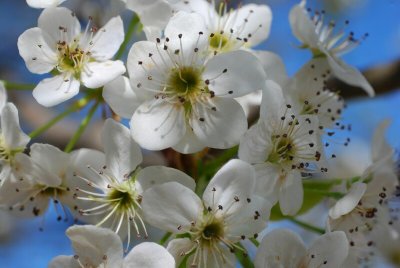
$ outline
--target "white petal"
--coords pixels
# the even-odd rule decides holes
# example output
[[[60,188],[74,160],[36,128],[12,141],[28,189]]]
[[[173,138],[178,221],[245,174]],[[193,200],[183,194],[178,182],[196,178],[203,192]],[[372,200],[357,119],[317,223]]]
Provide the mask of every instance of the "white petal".
[[[74,13],[70,10],[66,8],[62,7],[57,7],[53,8],[45,8],[39,17],[38,22],[38,27],[48,34],[44,36],[47,42],[50,47],[56,45],[58,41],[64,41],[68,44],[72,42],[80,33],[81,29],[80,24],[77,18]],[[60,28],[61,27],[67,30],[63,35],[63,40],[60,40],[62,31]]]
[[[241,209],[236,212],[234,216],[230,217],[226,220],[226,235],[234,238],[238,238],[243,235],[247,236],[247,235],[251,236],[260,232],[264,230],[267,224],[270,215],[270,211],[272,207],[271,203],[265,199],[256,195],[252,195],[249,200],[251,200],[250,202],[245,204]]]
[[[269,133],[265,127],[265,125],[262,121],[258,121],[260,122],[251,127],[242,137],[240,141],[239,150],[238,154],[240,159],[252,164],[263,163],[265,162],[272,149],[271,133]]]
[[[2,109],[3,109],[7,102],[7,97],[8,99],[6,88],[5,90],[4,84],[1,80],[0,83],[0,113]]]
[[[27,67],[30,72],[38,74],[42,74],[50,72],[56,66],[57,62],[57,56],[51,47],[47,43],[44,38],[44,34],[41,28],[36,27],[27,30],[19,36],[17,44],[18,45],[19,53],[24,60]]]
[[[163,230],[175,233],[183,233],[187,231],[191,228],[191,222],[196,221],[202,214],[204,208],[202,202],[192,190],[176,182],[169,182],[161,185],[155,185],[143,193],[142,207],[145,219],[147,222],[156,227]]]
[[[266,5],[247,4],[234,11],[231,13],[226,14],[222,19],[223,22],[228,16],[229,18],[226,23],[225,31],[234,30],[234,34],[237,33],[239,38],[248,38],[247,46],[253,47],[259,44],[268,38],[270,32],[272,17],[272,13],[270,8]]]
[[[330,268],[342,267],[343,263],[348,256],[349,244],[345,233],[341,231],[337,231],[324,234],[314,241],[310,247],[306,259],[302,261],[310,268],[315,268],[319,267]]]
[[[101,61],[107,60],[113,57],[120,47],[124,39],[124,31],[123,22],[120,15],[109,20],[106,25],[99,29],[96,34],[93,38],[92,43],[93,41],[93,45],[90,50],[91,54],[96,60]]]
[[[308,46],[313,48],[318,47],[318,38],[315,27],[316,27],[309,17],[309,16],[305,7],[305,2],[304,0],[299,4],[294,6],[290,12],[289,19],[293,34],[294,34],[299,41]]]
[[[303,187],[302,183],[301,176],[299,172],[293,171],[287,173],[282,184],[280,188],[279,195],[279,201],[280,207],[282,214],[286,215],[290,215],[292,216],[296,214],[300,209],[303,203]]]
[[[1,111],[1,133],[4,140],[6,146],[10,149],[24,149],[30,140],[30,137],[22,131],[19,122],[18,111],[14,104],[8,102]]]
[[[131,137],[129,129],[112,119],[109,119],[105,122],[102,134],[102,141],[106,157],[107,172],[109,172],[118,180],[122,181],[128,177],[133,170],[141,163],[143,159],[140,147],[138,145]]]
[[[388,155],[392,155],[393,151],[392,147],[388,144],[385,138],[385,134],[390,124],[390,120],[385,120],[379,124],[375,131],[373,136],[371,152],[372,152],[372,160],[373,162],[377,162],[384,158],[388,157]]]
[[[286,103],[281,86],[276,83],[270,83],[269,87],[263,90],[262,100],[260,108],[260,117],[264,119],[269,125],[269,120],[275,120],[280,119],[283,114],[285,114],[284,111],[286,108]]]
[[[196,136],[191,128],[186,128],[186,133],[185,135],[178,144],[172,147],[174,150],[184,154],[190,154],[195,153],[200,151],[206,147]]]
[[[263,51],[259,50],[257,51],[252,51],[253,54],[258,58],[262,65],[266,75],[266,80],[271,80],[282,86],[287,82],[289,78],[288,77],[285,66],[282,59],[276,54],[268,51]]]
[[[194,133],[200,141],[200,142],[209,147],[223,149],[229,148],[239,143],[241,137],[247,129],[247,120],[243,110],[236,100],[225,98],[216,98],[209,102],[207,106],[201,103],[195,105],[193,108],[196,112],[192,112],[192,125]],[[216,108],[211,110],[210,105]]]
[[[256,194],[260,195],[267,199],[273,205],[277,203],[279,196],[279,192],[281,185],[280,181],[282,174],[282,169],[279,165],[273,164],[267,162],[263,163],[254,165],[256,172]]]
[[[194,245],[194,242],[192,241],[188,238],[178,238],[171,240],[168,244],[167,249],[171,254],[174,258],[178,267],[185,257],[186,255],[182,254],[185,253],[190,252]]]
[[[364,194],[368,186],[364,183],[358,182],[352,185],[349,191],[344,197],[337,201],[337,202],[329,211],[329,216],[333,219],[337,219],[346,214],[352,211],[357,205]]]
[[[81,78],[82,82],[86,87],[91,88],[95,88],[100,87],[110,82],[115,79],[119,76],[125,73],[126,69],[122,61],[115,61],[107,60],[109,61],[97,62],[90,62],[85,65],[84,70],[81,74]]]
[[[209,89],[214,92],[216,96],[231,97],[239,97],[254,91],[264,89],[265,87],[266,76],[263,67],[257,57],[249,52],[240,50],[219,54],[213,57],[207,62],[203,75],[204,81],[209,80]]]
[[[150,36],[146,33],[146,37],[150,40],[155,41],[151,37],[156,38],[161,36],[162,32],[170,19],[172,15],[172,11],[171,7],[167,1],[163,0],[127,0],[127,8],[133,10],[140,18],[140,20],[144,27],[145,32],[148,32],[148,28],[154,33]]]
[[[138,192],[143,192],[155,185],[158,185],[169,182],[175,182],[179,183],[188,188],[194,191],[196,185],[194,179],[187,175],[183,172],[179,170],[172,168],[161,166],[151,166],[143,169],[139,172],[136,178],[136,182],[140,185],[137,185],[138,189]]]
[[[70,160],[70,155],[62,151],[58,148],[49,144],[44,144],[36,143],[31,146],[30,154],[35,163],[37,163],[41,167],[47,171],[51,173],[56,174],[59,176],[63,175],[66,171]]]
[[[73,248],[81,263],[86,263],[90,264],[89,266],[97,267],[102,263],[104,263],[104,258],[106,258],[107,264],[113,267],[122,267],[123,252],[122,243],[118,235],[111,230],[89,225],[79,226],[75,225],[67,229],[66,233],[72,243]]]
[[[131,134],[138,144],[142,147],[149,150],[161,150],[175,145],[184,137],[186,130],[186,126],[183,107],[170,104],[170,103],[158,100],[153,100],[144,103],[136,110],[130,122]]]
[[[43,167],[32,158],[25,154],[20,153],[15,156],[16,161],[21,167],[21,171],[23,174],[27,174],[28,178],[35,181],[31,183],[37,183],[51,187],[56,187],[60,185],[62,181],[58,174],[51,171],[53,170],[46,169],[46,166]],[[47,157],[44,161],[48,160]],[[56,162],[56,159],[53,161]],[[35,146],[36,144],[32,145]]]
[[[289,230],[282,229],[278,229],[272,231],[265,236],[262,240],[257,252],[254,263],[256,268],[275,267],[273,268],[284,267],[300,267],[299,263],[301,259],[306,253],[306,249],[300,237],[295,233]]]
[[[103,96],[105,100],[115,113],[120,116],[126,118],[131,118],[135,111],[140,105],[143,101],[133,89],[132,89],[128,78],[124,76],[121,76],[106,84],[103,89]]]
[[[374,90],[370,84],[359,70],[347,64],[343,61],[337,58],[331,57],[328,53],[327,59],[330,66],[334,75],[339,79],[348,84],[353,86],[360,87],[372,98],[375,94]]]
[[[54,7],[64,2],[66,0],[28,0],[26,1],[29,6],[33,8],[45,8]]]
[[[237,197],[237,201],[228,212],[224,211],[225,215],[231,215],[247,202],[246,199],[252,197],[253,195],[255,184],[255,172],[253,167],[249,164],[241,160],[233,159],[224,165],[214,176],[209,183],[203,194],[203,200],[206,207],[210,207],[214,209],[219,205],[226,209],[230,207]]]
[[[52,259],[48,266],[48,268],[81,268],[81,267],[74,257],[75,256],[64,256],[60,255],[62,256],[58,256]]]
[[[179,11],[171,18],[167,25],[165,29],[165,37],[169,38],[168,46],[173,52],[177,49],[183,49],[183,54],[188,55],[189,53],[193,53],[193,48],[198,47],[200,52],[208,43],[206,28],[204,20],[199,14],[195,13],[188,13],[183,11]],[[199,41],[199,33],[203,31],[203,33]],[[186,57],[189,62],[191,61],[191,57]],[[177,37],[181,34],[182,36],[181,38]]]
[[[183,1],[179,0],[177,1],[169,1],[171,6],[172,6],[174,11],[184,11],[190,13],[195,13],[200,14],[204,21],[209,31],[217,26],[213,24],[215,24],[219,21],[220,17],[216,10],[215,11],[215,7],[214,3],[210,3],[209,1]]]
[[[72,77],[66,77],[59,75],[51,78],[47,78],[43,80],[37,85],[33,91],[33,96],[38,103],[46,107],[54,106],[72,98],[79,93],[79,89],[80,85],[79,81]]]
[[[175,260],[167,250],[163,247],[155,243],[151,242],[143,242],[133,248],[125,258],[123,264],[123,268],[135,268],[139,267],[148,268],[157,268],[161,267],[170,268],[175,268]]]

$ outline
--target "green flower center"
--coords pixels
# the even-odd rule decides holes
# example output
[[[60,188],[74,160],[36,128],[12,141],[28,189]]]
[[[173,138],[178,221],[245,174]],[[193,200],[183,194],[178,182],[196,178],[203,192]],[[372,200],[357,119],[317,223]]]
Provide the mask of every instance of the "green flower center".
[[[57,45],[57,49],[59,54],[58,59],[59,57],[58,64],[58,71],[63,72],[67,71],[73,73],[75,78],[80,79],[80,74],[83,69],[84,64],[91,60],[90,52],[86,52],[79,47],[78,41],[75,41],[71,44],[67,44],[64,42],[59,42]]]
[[[140,203],[140,199],[135,190],[134,183],[129,182],[131,181],[125,181],[127,182],[121,184],[112,186],[112,188],[107,195],[107,199],[110,203],[112,207],[118,207],[119,212],[120,211],[128,211],[133,208],[137,208],[137,204]]]
[[[229,39],[226,35],[219,33],[215,34],[212,34],[209,38],[209,45],[212,49],[217,50],[227,50],[229,47]]]
[[[211,239],[215,238],[222,237],[224,236],[224,232],[223,225],[219,222],[212,222],[212,223],[205,226],[202,232],[202,234],[203,238],[207,239]]]
[[[203,82],[201,76],[201,71],[197,69],[190,66],[183,66],[185,67],[175,68],[171,71],[168,81],[168,84],[171,90],[179,95],[185,96],[193,93],[197,91],[202,88]]]
[[[272,139],[273,146],[273,150],[272,151],[268,157],[267,161],[273,163],[283,163],[287,161],[291,161],[296,152],[296,150],[291,139],[285,136],[274,136]]]

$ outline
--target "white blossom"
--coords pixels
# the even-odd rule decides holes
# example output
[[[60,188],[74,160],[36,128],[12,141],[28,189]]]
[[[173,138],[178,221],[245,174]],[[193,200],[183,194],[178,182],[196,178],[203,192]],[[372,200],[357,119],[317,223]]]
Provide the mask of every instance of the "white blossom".
[[[314,58],[323,57],[327,65],[334,75],[339,79],[351,85],[363,88],[370,96],[374,96],[374,90],[359,70],[349,65],[340,59],[339,56],[344,54],[355,48],[359,44],[361,40],[356,40],[351,32],[348,36],[343,31],[335,32],[335,23],[331,22],[327,25],[324,24],[324,13],[316,11],[314,15],[310,17],[306,8],[305,9],[306,0],[302,0],[300,3],[294,6],[290,13],[289,19],[293,33],[300,42],[302,42],[302,47],[310,49]]]
[[[75,255],[71,256],[62,255],[54,258],[49,264],[49,268],[68,268],[91,267],[104,268],[108,267],[123,268],[132,268],[136,267],[151,268],[157,268],[162,267],[171,268],[175,268],[175,261],[165,248],[155,243],[147,242],[142,243],[136,246],[124,257],[122,243],[119,237],[115,233],[108,229],[88,225],[80,226],[75,225],[67,229],[66,233],[72,243]]]
[[[35,8],[46,8],[55,7],[59,5],[65,1],[66,0],[26,0],[27,3],[30,7]]]
[[[284,215],[293,215],[297,213],[303,202],[302,172],[308,174],[316,171],[319,172],[317,163],[319,162],[322,156],[320,139],[318,132],[318,117],[314,115],[299,115],[292,105],[285,100],[282,90],[279,85],[275,84],[275,87],[271,87],[263,91],[263,94],[260,115],[260,121],[251,127],[242,138],[239,147],[239,158],[254,165],[257,173],[257,193],[262,196],[266,196],[271,202],[275,203],[279,200],[281,210]]]
[[[45,106],[54,106],[71,98],[78,94],[81,82],[87,88],[94,89],[102,86],[125,72],[124,62],[110,60],[119,48],[124,38],[123,24],[120,17],[114,17],[103,27],[99,29],[92,26],[90,20],[82,34],[79,22],[74,13],[63,7],[45,9],[39,18],[37,27],[26,30],[18,39],[18,46],[20,54],[31,72],[38,74],[44,74],[52,71],[58,74],[52,77],[42,80],[33,91],[33,95],[38,102]]]
[[[242,239],[255,236],[265,228],[271,207],[268,201],[255,195],[255,178],[254,169],[248,164],[240,160],[231,160],[214,175],[204,192],[202,200],[191,190],[184,186],[175,182],[166,183],[152,187],[143,193],[143,200],[144,216],[147,221],[156,227],[177,234],[188,234],[188,237],[172,239],[167,248],[175,258],[178,264],[188,255],[187,267],[235,267],[235,256],[230,252],[243,251],[245,249],[235,244]]]
[[[273,267],[283,267],[292,268],[296,267],[313,268],[327,267],[334,268],[341,267],[347,256],[349,247],[345,233],[340,231],[327,233],[317,238],[308,249],[304,244],[300,237],[294,232],[284,229],[278,229],[270,232],[264,237],[257,251],[254,264],[256,268]]]
[[[87,183],[88,187],[75,189],[77,190],[75,198],[84,202],[78,211],[84,216],[89,216],[82,219],[101,226],[105,226],[111,228],[124,239],[127,237],[128,246],[131,239],[131,228],[134,228],[136,234],[139,238],[143,233],[146,238],[148,236],[145,224],[142,218],[143,210],[141,205],[143,192],[151,186],[171,181],[178,182],[193,190],[195,186],[194,180],[181,171],[166,167],[160,166],[152,166],[141,169],[137,166],[142,162],[142,155],[139,147],[132,138],[127,128],[111,119],[107,119],[102,134],[102,143],[104,144],[105,156],[105,161],[96,165],[103,167],[98,170],[89,166],[86,172],[77,172],[76,176],[83,181]]]
[[[235,51],[219,54],[209,59],[207,49],[208,38],[204,33],[204,23],[202,18],[194,13],[178,12],[171,20],[165,30],[165,40],[159,39],[155,42],[141,41],[134,44],[129,54],[128,61],[128,69],[130,77],[130,83],[124,78],[117,79],[105,87],[103,95],[108,104],[122,117],[131,117],[130,124],[132,135],[141,147],[151,150],[159,150],[171,147],[180,152],[191,153],[199,151],[205,147],[220,148],[229,148],[238,143],[241,136],[247,128],[247,121],[244,113],[240,106],[234,98],[265,87],[265,76],[263,68],[255,56],[245,51]]]

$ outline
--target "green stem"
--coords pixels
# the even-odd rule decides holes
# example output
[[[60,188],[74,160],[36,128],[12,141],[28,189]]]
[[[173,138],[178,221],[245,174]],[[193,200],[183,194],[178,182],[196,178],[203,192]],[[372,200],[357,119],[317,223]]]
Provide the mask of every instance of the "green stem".
[[[124,40],[119,49],[115,57],[116,59],[120,59],[123,55],[127,46],[128,45],[137,25],[140,21],[138,16],[134,15],[133,16],[128,27]]]
[[[171,236],[173,234],[170,232],[168,232],[164,234],[164,236],[160,239],[159,244],[164,246],[164,245]]]
[[[328,197],[331,197],[335,199],[340,199],[345,196],[345,194],[340,192],[332,192],[315,189],[311,189],[307,188],[305,190],[309,193],[321,195]]]
[[[101,102],[97,101],[96,102],[91,108],[86,116],[82,121],[80,125],[74,135],[70,141],[67,145],[64,151],[68,153],[72,150],[78,141],[81,136],[88,125],[98,107],[100,103]]]
[[[22,84],[3,80],[4,85],[7,90],[33,90],[35,86],[34,84]]]
[[[301,227],[305,229],[316,233],[323,234],[325,233],[325,230],[319,227],[311,225],[311,224],[301,221],[293,217],[286,217],[286,219],[287,219]]]
[[[243,268],[254,268],[254,265],[248,256],[244,254],[245,253],[239,250],[236,250],[235,253],[237,259],[240,263]],[[237,243],[238,246],[244,249],[244,247],[241,243]]]
[[[248,239],[254,244],[252,245],[254,245],[258,248],[260,244],[260,242],[255,238],[252,237]]]
[[[86,106],[89,102],[89,98],[85,97],[76,102],[72,105],[66,110],[52,119],[48,122],[47,123],[31,132],[29,135],[32,139],[40,135],[58,122],[70,114],[79,110]]]

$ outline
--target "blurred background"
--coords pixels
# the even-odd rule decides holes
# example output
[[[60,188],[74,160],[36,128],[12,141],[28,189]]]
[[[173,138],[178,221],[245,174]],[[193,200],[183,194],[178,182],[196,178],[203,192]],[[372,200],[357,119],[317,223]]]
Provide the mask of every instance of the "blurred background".
[[[396,148],[400,148],[400,64],[400,0],[315,0],[308,2],[308,6],[314,9],[325,10],[328,18],[335,19],[338,25],[344,25],[344,21],[349,20],[348,32],[353,31],[357,37],[367,32],[369,36],[358,48],[343,57],[345,61],[363,71],[377,92],[377,97],[372,99],[367,97],[359,90],[346,87],[341,91],[347,93],[348,107],[343,116],[344,122],[352,125],[352,132],[342,134],[351,137],[352,143],[346,148],[339,143],[335,149],[343,152],[341,167],[350,171],[362,169],[370,155],[369,146],[374,128],[384,119],[392,119],[387,135],[388,142]],[[51,210],[44,218],[23,220],[11,217],[6,212],[0,211],[0,267],[46,267],[48,262],[55,256],[72,254],[70,243],[64,234],[65,229],[73,222],[57,222],[55,213]],[[17,50],[17,38],[24,30],[36,26],[40,10],[29,8],[24,0],[7,1],[3,0],[0,7],[0,53],[0,79],[24,83],[38,83],[44,76],[30,74]],[[299,1],[291,0],[258,0],[253,2],[269,5],[274,13],[271,33],[269,39],[258,48],[273,51],[283,58],[289,75],[292,75],[311,58],[310,52],[297,49],[298,41],[292,36],[288,18],[289,10]],[[45,123],[63,109],[63,106],[51,109],[43,108],[36,103],[30,92],[9,91],[9,100],[14,102],[19,109],[23,128],[27,133]],[[90,15],[96,18],[100,26],[119,11],[119,4],[117,0],[69,0],[63,5],[71,8],[84,20]],[[43,135],[36,142],[44,142],[63,147],[76,129],[79,120],[86,111],[82,111],[62,121]],[[79,146],[101,148],[98,135],[101,125],[100,115],[94,120],[81,139]],[[127,22],[131,17],[133,12],[125,11],[121,14]],[[318,225],[321,211],[308,216],[313,217]],[[288,226],[288,223],[272,224],[272,228],[284,225]],[[44,227],[44,232],[39,231],[39,227]],[[234,0],[229,2],[235,7]],[[251,1],[239,1],[243,4]],[[137,34],[136,39],[143,38]]]

